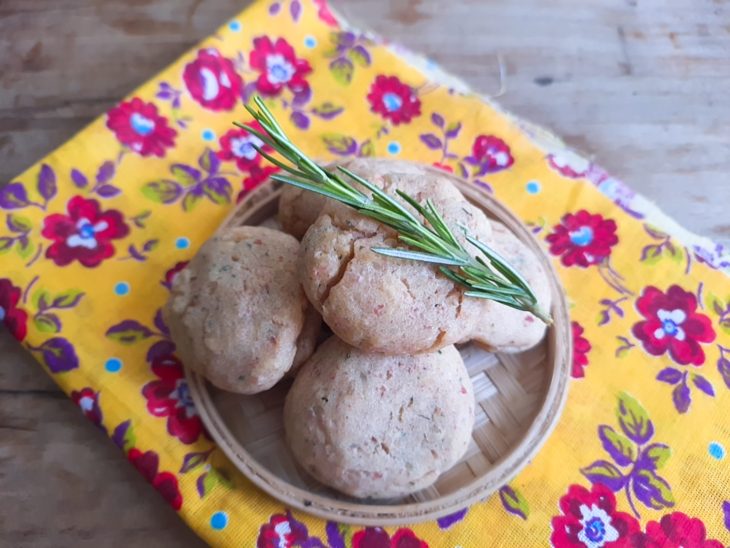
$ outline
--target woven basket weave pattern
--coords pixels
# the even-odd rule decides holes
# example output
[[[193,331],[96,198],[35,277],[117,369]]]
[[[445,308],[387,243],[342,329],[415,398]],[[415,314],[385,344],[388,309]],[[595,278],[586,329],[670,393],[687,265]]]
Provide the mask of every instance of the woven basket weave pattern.
[[[345,497],[320,484],[300,468],[285,443],[282,410],[289,382],[283,382],[267,392],[253,396],[241,396],[216,389],[192,371],[187,371],[193,396],[203,419],[211,434],[235,465],[262,489],[289,505],[328,519],[371,525],[399,524],[435,518],[450,513],[487,497],[515,476],[545,441],[559,417],[567,390],[571,359],[570,322],[562,289],[549,261],[527,229],[504,207],[458,178],[453,177],[455,183],[470,201],[504,224],[537,253],[551,279],[553,290],[552,314],[555,321],[543,342],[531,350],[518,354],[493,354],[472,343],[459,347],[473,383],[476,401],[476,419],[469,448],[461,460],[442,475],[433,486],[406,497],[384,501],[361,501]],[[272,224],[271,218],[275,216],[279,193],[273,184],[265,184],[246,198],[224,224],[224,228],[246,224]]]

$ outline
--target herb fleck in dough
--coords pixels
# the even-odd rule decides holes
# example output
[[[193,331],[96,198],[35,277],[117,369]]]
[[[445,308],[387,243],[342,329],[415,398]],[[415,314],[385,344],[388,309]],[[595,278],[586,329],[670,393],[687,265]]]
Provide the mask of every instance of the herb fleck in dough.
[[[305,360],[313,352],[321,318],[311,308],[300,286],[297,270],[298,242],[290,235],[267,228],[246,226],[227,230],[208,241],[191,262],[175,279],[170,300],[164,310],[180,357],[188,366],[198,371],[219,388],[243,394],[254,394],[270,388],[292,368]]]
[[[285,402],[284,417],[287,440],[297,461],[319,481],[351,496],[378,498],[401,496],[427,487],[461,458],[469,445],[474,422],[475,401],[472,384],[459,353],[452,345],[437,352],[412,356],[389,356],[365,353],[331,336],[301,368]]]

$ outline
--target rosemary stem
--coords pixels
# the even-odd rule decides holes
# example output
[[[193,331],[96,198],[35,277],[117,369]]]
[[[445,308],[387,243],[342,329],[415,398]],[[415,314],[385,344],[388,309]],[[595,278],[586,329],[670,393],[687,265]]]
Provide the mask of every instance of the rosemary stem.
[[[553,321],[549,313],[542,310],[543,309],[536,304],[534,305],[530,305],[526,307],[526,311],[528,311],[545,323],[547,325],[552,325]]]
[[[531,313],[548,325],[552,323],[549,313],[541,309],[534,293],[522,275],[494,250],[468,233],[467,228],[462,226],[466,241],[476,249],[475,255],[469,254],[430,199],[421,204],[406,193],[398,190],[395,196],[391,196],[371,182],[341,166],[336,166],[337,172],[323,168],[303,153],[288,137],[260,97],[256,96],[253,100],[254,106],[245,105],[246,109],[260,126],[255,128],[245,124],[235,123],[260,139],[262,143],[279,153],[285,162],[264,151],[262,146],[252,145],[262,156],[285,172],[271,176],[275,180],[317,193],[344,204],[396,231],[399,243],[409,247],[375,247],[374,252],[399,259],[419,261],[439,265],[440,272],[455,283],[465,287],[465,296],[489,299],[513,308]]]

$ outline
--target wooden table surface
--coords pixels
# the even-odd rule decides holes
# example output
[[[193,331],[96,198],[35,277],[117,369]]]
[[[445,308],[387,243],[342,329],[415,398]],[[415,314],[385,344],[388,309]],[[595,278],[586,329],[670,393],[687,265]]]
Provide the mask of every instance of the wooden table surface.
[[[499,101],[514,113],[550,128],[651,199],[687,228],[726,243],[730,242],[730,224],[726,209],[730,201],[730,8],[726,0],[597,0],[444,1],[430,0],[340,0],[339,9],[354,22],[426,54],[488,95],[499,89],[496,52],[505,57],[507,92]],[[242,0],[1,0],[0,5],[0,185],[64,141],[123,96],[246,5]],[[26,353],[3,331],[0,342],[0,546],[156,546],[197,546],[201,543],[62,393]]]

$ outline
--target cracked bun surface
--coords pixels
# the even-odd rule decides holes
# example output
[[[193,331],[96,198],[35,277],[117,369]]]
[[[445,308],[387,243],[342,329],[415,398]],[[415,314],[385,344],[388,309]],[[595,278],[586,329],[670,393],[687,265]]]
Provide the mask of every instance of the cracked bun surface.
[[[328,200],[318,218],[305,234],[300,250],[301,280],[307,296],[335,334],[349,344],[367,351],[391,354],[411,354],[432,351],[465,339],[476,330],[474,325],[481,314],[481,308],[473,303],[465,307],[464,290],[440,273],[435,265],[387,257],[373,252],[370,248],[378,246],[399,246],[393,230],[361,215],[347,206]],[[421,203],[430,198],[451,227],[462,225],[482,241],[489,242],[491,237],[491,224],[483,212],[468,202],[454,185],[444,176],[426,171],[420,166],[408,164],[412,172],[391,172],[388,167],[392,162],[358,160],[347,166],[393,196],[397,189],[406,192]],[[456,237],[463,241],[463,232],[455,230]]]
[[[451,345],[436,352],[414,356],[390,356],[366,353],[350,346],[335,337],[330,337],[301,368],[287,396],[284,409],[284,419],[287,441],[296,459],[313,477],[345,494],[361,498],[385,498],[405,495],[427,487],[461,458],[468,447],[474,422],[475,401],[472,384],[459,352]]]
[[[284,185],[279,201],[278,218],[283,230],[299,239],[303,237],[308,228],[316,221],[329,199],[321,195],[290,185]],[[371,160],[358,159],[340,164],[360,175],[367,173],[369,177],[380,178],[385,175],[398,173],[419,175],[423,173],[423,168],[417,164],[402,161],[385,159]]]
[[[382,256],[370,250],[376,246],[401,247],[394,231],[337,202],[325,198],[318,218],[305,233],[300,250],[302,284],[309,299],[335,334],[349,344],[367,351],[391,354],[410,354],[433,351],[451,344],[475,340],[492,351],[517,352],[531,348],[543,338],[547,326],[533,315],[489,300],[465,297],[464,288],[443,276],[434,265]],[[551,298],[547,275],[535,254],[502,224],[489,220],[483,211],[469,203],[448,178],[416,164],[384,160],[358,159],[346,166],[393,196],[397,188],[409,194],[421,203],[430,198],[460,241],[464,244],[464,233],[457,227],[464,226],[475,237],[493,248],[521,272],[533,289],[543,310],[550,310]],[[478,252],[469,243],[464,246],[472,255]]]
[[[176,276],[164,314],[181,359],[219,388],[243,394],[254,394],[270,388],[284,376],[291,368],[307,359],[314,349],[321,319],[311,308],[300,285],[297,264],[299,245],[295,238],[282,232],[262,227],[244,226],[230,229],[217,235],[205,243],[186,269]]]

